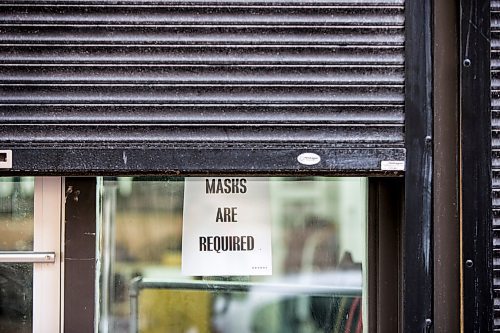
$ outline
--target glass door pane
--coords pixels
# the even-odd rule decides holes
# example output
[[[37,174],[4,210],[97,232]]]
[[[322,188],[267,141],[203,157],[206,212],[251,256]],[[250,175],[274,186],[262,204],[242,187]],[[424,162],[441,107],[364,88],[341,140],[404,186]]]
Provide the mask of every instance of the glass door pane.
[[[61,213],[62,197],[61,177],[0,177],[0,332],[4,333],[59,332],[60,323],[61,259],[60,245],[61,241]]]
[[[5,177],[0,179],[0,251],[32,251],[34,239],[34,177]],[[33,284],[33,264],[16,264],[0,263],[0,332],[32,333]]]
[[[130,178],[104,179],[101,188],[100,254],[99,331],[104,332],[199,332],[293,332],[362,332],[366,322],[367,226],[367,182],[365,178],[332,178],[320,177],[298,178],[275,177],[267,178]],[[243,223],[256,223],[269,218],[271,268],[262,266],[254,269],[265,269],[265,274],[186,274],[186,249],[189,230],[187,220],[194,219],[200,223],[226,224],[230,228]],[[251,227],[247,233],[236,236],[219,236],[215,233],[196,238],[195,251],[225,254],[259,251],[258,239],[263,234],[254,234]],[[242,204],[211,209],[206,203],[204,197],[192,194],[193,185],[209,196],[220,196],[215,201],[235,198],[243,193],[248,194],[257,183],[261,191]],[[222,272],[233,267],[215,267],[213,272]],[[197,261],[191,269],[207,265],[202,261]],[[239,265],[238,261],[226,265]],[[244,203],[248,209],[242,210]]]

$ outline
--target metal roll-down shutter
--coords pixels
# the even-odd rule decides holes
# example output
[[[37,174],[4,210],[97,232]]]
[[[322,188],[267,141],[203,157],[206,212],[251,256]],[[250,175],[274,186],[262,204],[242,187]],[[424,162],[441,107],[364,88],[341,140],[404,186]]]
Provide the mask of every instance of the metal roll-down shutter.
[[[65,0],[0,1],[0,150],[12,150],[12,167],[2,173],[68,173],[109,174],[116,173],[201,172],[212,169],[230,172],[253,171],[339,171],[349,173],[381,172],[381,160],[404,160],[404,0],[231,1]],[[317,153],[322,161],[312,167],[297,163],[297,155],[304,152]]]
[[[493,281],[494,301],[494,332],[500,332],[500,1],[495,0],[491,2],[491,87],[492,91],[491,100],[492,128],[492,187],[493,227],[493,263],[494,277]]]

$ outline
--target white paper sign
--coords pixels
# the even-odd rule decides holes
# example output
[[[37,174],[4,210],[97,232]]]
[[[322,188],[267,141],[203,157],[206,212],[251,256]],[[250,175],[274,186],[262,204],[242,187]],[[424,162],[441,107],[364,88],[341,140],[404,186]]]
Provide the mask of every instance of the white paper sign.
[[[185,178],[182,246],[182,275],[210,276],[249,275],[272,275],[271,224],[269,194],[269,182],[267,178],[249,178],[240,177],[236,178]]]

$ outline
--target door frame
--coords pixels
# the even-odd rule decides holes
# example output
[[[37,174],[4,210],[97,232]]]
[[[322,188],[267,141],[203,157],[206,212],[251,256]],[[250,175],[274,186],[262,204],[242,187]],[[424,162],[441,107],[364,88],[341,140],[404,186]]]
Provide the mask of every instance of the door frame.
[[[62,265],[63,261],[61,248],[63,231],[64,226],[62,216],[62,188],[63,179],[60,177],[35,177],[34,206],[34,239],[33,252],[55,252],[55,263],[33,263],[33,332],[45,332],[49,333],[60,332],[60,327],[62,327],[61,304],[61,297],[63,290],[61,282],[63,269]]]

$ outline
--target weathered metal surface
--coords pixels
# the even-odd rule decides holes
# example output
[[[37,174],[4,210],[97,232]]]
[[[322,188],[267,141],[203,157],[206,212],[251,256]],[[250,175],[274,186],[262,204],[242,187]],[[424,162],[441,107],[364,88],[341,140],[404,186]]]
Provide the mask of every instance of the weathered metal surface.
[[[383,148],[353,149],[332,148],[328,145],[310,145],[306,148],[262,144],[250,146],[246,144],[229,146],[210,143],[194,145],[177,143],[168,146],[163,144],[156,146],[148,145],[146,149],[143,145],[113,145],[107,146],[87,144],[75,145],[68,145],[54,149],[52,144],[43,145],[43,150],[27,147],[17,149],[17,168],[9,171],[11,175],[15,174],[20,175],[25,174],[27,170],[37,170],[39,174],[78,175],[108,175],[112,174],[135,175],[139,173],[150,175],[205,175],[209,172],[220,174],[246,174],[291,175],[295,176],[315,174],[332,174],[332,168],[337,174],[348,175],[368,175],[379,174],[391,176],[402,175],[401,171],[388,170],[384,171],[380,170],[380,160],[404,160],[405,153],[404,149]],[[301,153],[316,153],[322,160],[314,166],[302,165],[297,159]],[[48,164],[54,169],[45,170]]]
[[[22,167],[15,149],[61,149],[58,154],[68,153],[62,148],[91,146],[110,149],[141,145],[146,149],[159,145],[214,143],[227,145],[258,144],[285,146],[289,149],[328,144],[333,148],[364,152],[368,149],[394,149],[393,155],[404,155],[404,2],[400,0],[260,1],[154,1],[150,0],[96,1],[50,0],[46,1],[0,0],[0,112],[2,149],[13,149],[13,172],[72,172],[58,169],[53,165],[38,165],[38,170]],[[340,165],[330,165],[327,169],[345,169],[355,159],[359,160],[357,171],[378,170],[364,161],[369,155],[352,155]],[[111,173],[131,172],[118,164],[108,168]],[[160,170],[160,165],[146,165],[145,169]],[[85,155],[77,158],[85,166]],[[174,166],[164,165],[165,171]],[[379,162],[387,156],[380,155]]]
[[[433,8],[431,0],[406,0],[406,7],[407,16],[406,25],[407,41],[406,50],[405,74],[407,79],[405,93],[406,104],[405,109],[406,136],[405,143],[407,153],[405,179],[404,221],[402,227],[402,290],[403,294],[402,305],[402,318],[401,331],[406,332],[433,332],[434,318],[434,275],[433,262],[434,258],[433,235],[433,152],[433,117],[434,113],[433,98],[433,41],[432,28]]]
[[[500,203],[499,199],[500,185],[500,138],[499,134],[500,130],[500,0],[491,1],[491,89],[492,93],[491,97],[492,145],[492,208],[493,244],[493,298],[493,314],[494,312],[493,325],[494,331],[500,332]]]
[[[461,37],[460,63],[461,89],[461,138],[460,142],[461,154],[461,202],[462,238],[462,260],[461,264],[463,291],[463,332],[491,332],[494,328],[493,320],[492,265],[492,183],[491,175],[492,165],[492,136],[491,107],[496,104],[495,89],[490,100],[490,47],[497,48],[495,40],[499,30],[491,29],[490,18],[490,4],[496,1],[480,0],[461,1],[460,5]],[[493,4],[493,8],[498,6]]]
[[[500,1],[492,1],[491,6],[491,24],[492,28],[491,53],[491,78],[492,100],[492,147],[493,151],[492,162],[492,175],[493,197],[492,201],[493,211],[493,295],[493,308],[494,316],[493,327],[496,332],[500,332],[500,240],[500,206],[498,200],[498,189],[500,189],[500,143],[498,140],[498,131],[500,128],[500,83],[499,79],[500,75],[500,24],[499,20],[500,16]]]

